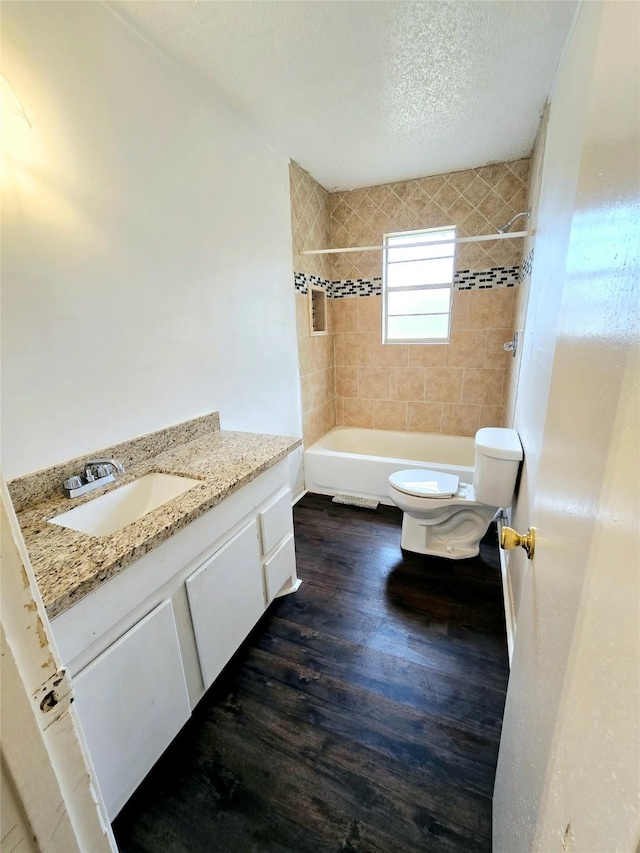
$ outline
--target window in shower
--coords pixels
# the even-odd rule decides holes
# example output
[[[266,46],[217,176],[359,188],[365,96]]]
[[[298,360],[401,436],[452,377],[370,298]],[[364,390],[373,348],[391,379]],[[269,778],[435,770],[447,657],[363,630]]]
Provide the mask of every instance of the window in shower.
[[[389,247],[384,253],[383,276],[383,343],[448,343],[450,334],[450,321],[455,263],[456,227],[446,227],[402,232],[384,235],[384,244]]]

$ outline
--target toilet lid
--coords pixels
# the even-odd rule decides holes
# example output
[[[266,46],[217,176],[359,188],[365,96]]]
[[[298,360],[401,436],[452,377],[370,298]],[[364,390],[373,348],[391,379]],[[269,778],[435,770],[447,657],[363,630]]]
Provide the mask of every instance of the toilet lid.
[[[395,472],[389,478],[389,483],[399,490],[407,494],[422,497],[445,498],[454,496],[458,492],[459,482],[458,476],[427,469],[411,469]]]

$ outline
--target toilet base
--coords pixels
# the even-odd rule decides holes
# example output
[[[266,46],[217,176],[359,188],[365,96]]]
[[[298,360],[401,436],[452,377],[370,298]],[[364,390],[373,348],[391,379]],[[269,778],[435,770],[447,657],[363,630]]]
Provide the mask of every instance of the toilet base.
[[[404,511],[403,516],[401,545],[403,549],[414,553],[437,556],[455,560],[473,557],[478,555],[481,540],[485,534],[495,514],[495,508],[477,506],[468,510],[459,510],[445,520],[417,518]]]

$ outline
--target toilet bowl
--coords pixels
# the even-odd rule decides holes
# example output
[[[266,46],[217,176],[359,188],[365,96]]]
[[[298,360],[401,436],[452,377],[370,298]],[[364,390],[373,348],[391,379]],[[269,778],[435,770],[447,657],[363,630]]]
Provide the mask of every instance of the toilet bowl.
[[[517,432],[511,429],[495,428],[482,428],[475,435],[475,464],[472,484],[461,483],[457,476],[429,470],[409,469],[396,472],[389,477],[389,493],[392,500],[403,512],[401,545],[403,549],[417,553],[460,559],[476,556],[479,552],[480,541],[500,508],[505,508],[511,505],[523,452]]]

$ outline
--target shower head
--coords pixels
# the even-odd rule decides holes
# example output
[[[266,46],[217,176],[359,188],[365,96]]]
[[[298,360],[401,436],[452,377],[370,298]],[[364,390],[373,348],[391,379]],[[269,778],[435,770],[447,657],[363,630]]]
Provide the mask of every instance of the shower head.
[[[528,210],[521,212],[517,214],[508,221],[504,226],[497,228],[497,232],[503,234],[508,232],[511,228],[514,222],[521,217],[526,216],[528,219],[530,216],[530,210]]]

